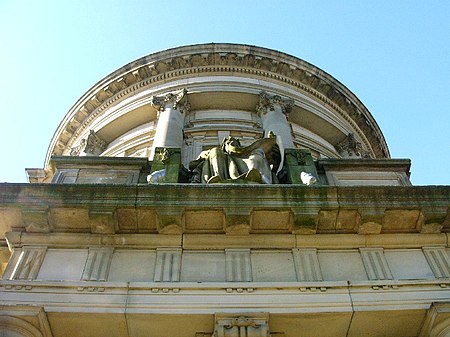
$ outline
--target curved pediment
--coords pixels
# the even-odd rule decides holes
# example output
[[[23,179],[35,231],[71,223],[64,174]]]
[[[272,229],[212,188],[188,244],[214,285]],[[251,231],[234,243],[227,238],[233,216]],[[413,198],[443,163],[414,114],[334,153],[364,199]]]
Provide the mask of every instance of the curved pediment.
[[[190,98],[190,111],[255,111],[259,93],[263,91],[294,100],[294,105],[288,119],[294,130],[308,129],[306,133],[316,135],[303,145],[301,131],[295,145],[308,147],[315,142],[326,144],[316,148],[320,155],[340,157],[335,149],[351,133],[371,158],[389,158],[389,151],[381,131],[371,114],[355,95],[331,75],[303,60],[277,51],[253,46],[233,44],[204,44],[180,47],[159,52],[143,57],[124,66],[102,79],[80,98],[66,115],[56,131],[49,147],[46,158],[46,168],[52,155],[69,155],[93,129],[106,143],[116,142],[124,134],[142,125],[157,120],[157,112],[151,105],[150,98],[155,95],[161,95],[183,88],[187,88]]]

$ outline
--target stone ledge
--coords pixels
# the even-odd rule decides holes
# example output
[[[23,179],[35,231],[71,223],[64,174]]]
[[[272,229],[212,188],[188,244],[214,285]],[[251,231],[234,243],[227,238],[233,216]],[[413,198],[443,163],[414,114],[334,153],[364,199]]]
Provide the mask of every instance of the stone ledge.
[[[373,171],[377,171],[379,170],[384,171],[388,168],[389,171],[401,172],[406,173],[409,177],[409,171],[411,164],[410,159],[389,159],[385,158],[369,159],[355,159],[347,158],[345,159],[319,159],[317,162],[318,169],[327,171],[331,169],[348,170],[352,171],[362,169]]]
[[[203,185],[181,184],[147,185],[29,184],[0,184],[0,228],[3,232],[14,230],[33,232],[135,233],[163,233],[167,234],[196,233],[219,233],[238,234],[256,233],[335,234],[424,233],[432,234],[450,231],[450,186],[409,186],[381,187],[369,186],[347,187],[323,186],[312,187],[288,185],[256,186]]]
[[[367,247],[381,247],[389,249],[400,248],[448,247],[448,234],[404,234],[400,235],[392,234],[369,235],[349,234],[325,234],[315,235],[273,234],[231,235],[221,234],[182,234],[175,235],[153,234],[116,234],[112,235],[104,234],[70,233],[29,233],[17,232],[7,232],[6,238],[10,249],[33,245],[40,245],[52,248],[82,248],[110,246],[110,247],[150,249],[162,247],[176,247],[188,250],[207,249],[245,248],[280,249],[303,248],[332,249],[353,249]]]
[[[352,284],[345,282],[307,282],[285,283],[281,282],[255,283],[168,283],[152,282],[121,283],[95,282],[64,282],[8,281],[0,280],[1,297],[0,306],[15,304],[25,305],[33,304],[37,297],[48,312],[79,312],[104,313],[106,308],[109,313],[119,312],[138,313],[161,313],[172,314],[189,312],[201,314],[217,312],[238,306],[242,311],[255,310],[266,310],[272,313],[338,312],[396,310],[428,309],[432,302],[449,300],[450,289],[441,287],[439,281],[405,281],[391,282],[395,287],[377,289],[373,287],[381,286],[379,282],[368,282]],[[63,304],[60,300],[61,294],[67,297]]]
[[[10,249],[20,247],[24,245],[41,245],[53,248],[78,248],[101,247],[107,246],[112,247],[120,247],[146,249],[161,247],[182,247],[182,235],[176,235],[142,234],[103,235],[99,234],[73,233],[35,233],[9,232],[6,236]]]

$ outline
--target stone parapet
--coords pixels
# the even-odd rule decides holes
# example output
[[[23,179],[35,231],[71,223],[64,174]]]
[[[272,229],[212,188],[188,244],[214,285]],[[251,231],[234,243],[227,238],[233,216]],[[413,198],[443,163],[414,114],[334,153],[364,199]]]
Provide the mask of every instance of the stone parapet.
[[[394,187],[386,186],[335,186],[253,185],[249,186],[174,184],[143,185],[35,184],[0,184],[0,227],[3,233],[13,230],[32,232],[77,232],[107,234],[122,233],[214,233],[243,234],[247,233],[286,234],[354,233],[365,234],[394,233],[434,233],[447,232],[450,228],[449,206],[450,202],[450,188],[443,186]]]
[[[326,181],[326,184],[340,186],[357,186],[366,185],[379,186],[383,185],[394,186],[410,186],[411,184],[409,179],[411,162],[409,159],[385,159],[381,158],[373,159],[319,159],[316,165],[322,177],[322,181]]]
[[[143,158],[119,158],[91,156],[84,157],[62,156],[53,156],[51,163],[51,170],[53,173],[52,183],[59,184],[68,184],[72,183],[85,184],[119,184],[134,185],[140,182],[145,182],[145,173],[149,171],[149,165],[147,159]]]

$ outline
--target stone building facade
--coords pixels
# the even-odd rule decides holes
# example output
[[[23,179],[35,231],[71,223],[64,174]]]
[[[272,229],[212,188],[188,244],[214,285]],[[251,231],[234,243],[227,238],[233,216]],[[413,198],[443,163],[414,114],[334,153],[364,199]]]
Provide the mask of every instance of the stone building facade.
[[[384,136],[370,112],[349,89],[321,69],[293,56],[260,47],[229,44],[203,44],[176,48],[152,54],[127,64],[98,82],[73,105],[58,127],[49,146],[43,169],[27,169],[30,184],[0,184],[0,221],[2,276],[0,283],[0,330],[4,336],[63,337],[207,337],[281,336],[291,337],[330,336],[450,336],[450,258],[448,245],[450,193],[449,186],[412,186],[409,180],[410,160],[391,159]]]

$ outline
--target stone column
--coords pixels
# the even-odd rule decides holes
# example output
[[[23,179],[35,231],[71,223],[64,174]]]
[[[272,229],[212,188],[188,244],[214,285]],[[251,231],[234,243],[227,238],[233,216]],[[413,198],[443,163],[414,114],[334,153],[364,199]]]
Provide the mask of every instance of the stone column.
[[[156,147],[165,148],[182,148],[183,140],[184,112],[189,109],[189,105],[187,102],[187,90],[184,89],[177,92],[168,94],[164,96],[156,96],[152,97],[152,105],[158,110],[158,120],[150,158],[153,159]]]
[[[271,130],[277,137],[277,142],[280,147],[281,153],[283,153],[284,149],[295,148],[293,141],[291,128],[287,120],[287,114],[292,110],[294,103],[292,99],[284,99],[277,95],[272,96],[263,91],[260,94],[260,99],[257,107],[257,111],[262,121],[264,132],[265,138]]]

